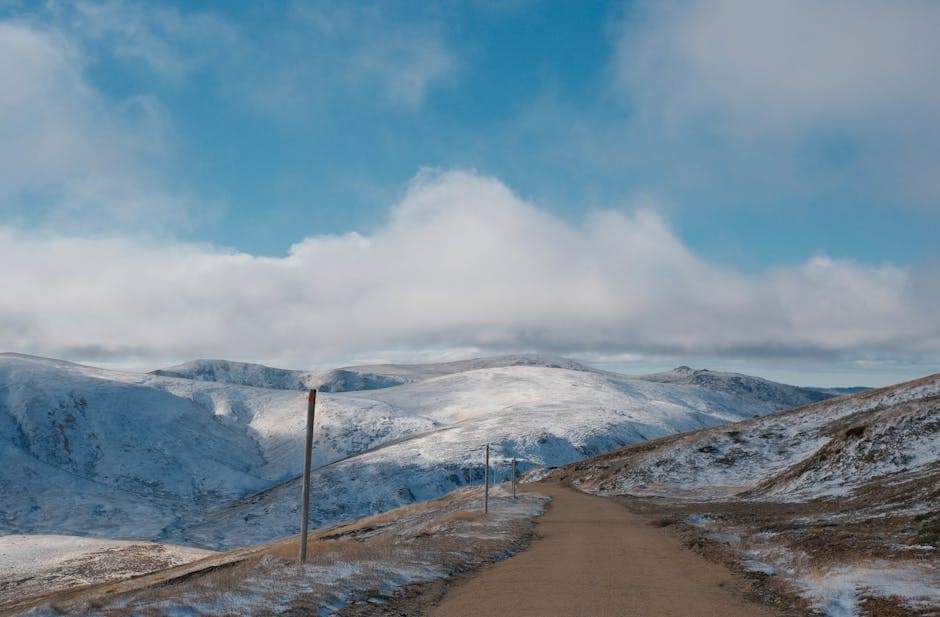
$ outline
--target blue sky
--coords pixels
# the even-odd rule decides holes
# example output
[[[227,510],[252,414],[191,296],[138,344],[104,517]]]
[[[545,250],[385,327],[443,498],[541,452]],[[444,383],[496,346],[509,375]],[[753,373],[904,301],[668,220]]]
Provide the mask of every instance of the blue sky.
[[[518,350],[549,350],[632,370],[681,363],[731,367],[804,382],[875,383],[932,371],[940,357],[940,327],[931,310],[938,295],[940,201],[940,70],[935,67],[940,10],[934,2],[747,2],[692,0],[685,2],[616,2],[284,3],[0,2],[0,135],[0,213],[7,246],[6,285],[49,285],[0,302],[6,349],[121,365],[148,364],[208,355],[309,366],[364,359],[422,359]],[[324,268],[363,281],[380,268],[374,259],[396,259],[410,249],[377,245],[434,238],[399,228],[403,219],[419,227],[430,219],[456,234],[453,244],[425,244],[415,261],[448,263],[439,253],[455,252],[451,271],[428,271],[407,298],[432,298],[441,317],[424,330],[409,325],[422,312],[378,289],[393,282],[375,279],[367,292],[329,299],[269,289],[270,302],[299,303],[284,314],[249,308],[240,291],[220,284],[216,292],[257,326],[265,319],[294,319],[315,350],[293,343],[272,323],[247,338],[219,329],[199,342],[184,333],[229,315],[193,290],[184,301],[176,290],[200,284],[155,273],[164,264],[198,272],[197,262],[230,261],[304,270],[299,280],[315,282]],[[463,277],[495,291],[532,283],[536,292],[561,283],[582,291],[587,314],[569,334],[563,333],[577,309],[508,296],[469,315],[440,299],[449,280]],[[579,247],[583,269],[556,280],[551,270],[525,263],[490,272],[461,241],[503,239],[494,255],[539,254],[553,235]],[[624,250],[594,227],[612,215],[625,236],[646,231],[663,241],[645,252]],[[158,336],[116,327],[112,313],[141,316],[139,303],[153,308]],[[42,282],[80,265],[70,280],[94,278],[95,299]],[[166,288],[136,294],[129,307],[116,300],[132,272]],[[352,243],[307,263],[297,257],[303,246]],[[127,269],[101,267],[96,247],[112,246]],[[216,264],[231,280],[255,286],[250,268]],[[387,323],[369,338],[326,336],[326,330],[368,331],[378,321]],[[687,279],[716,279],[714,291],[673,286]],[[817,316],[802,315],[796,297],[817,298]],[[30,302],[31,293],[58,299],[56,310]],[[486,225],[502,218],[518,235],[496,233]],[[23,268],[37,251],[60,256]],[[564,262],[565,245],[540,263]],[[430,199],[437,204],[415,220],[413,212]],[[372,248],[355,249],[349,233]],[[312,313],[297,317],[302,302]]]

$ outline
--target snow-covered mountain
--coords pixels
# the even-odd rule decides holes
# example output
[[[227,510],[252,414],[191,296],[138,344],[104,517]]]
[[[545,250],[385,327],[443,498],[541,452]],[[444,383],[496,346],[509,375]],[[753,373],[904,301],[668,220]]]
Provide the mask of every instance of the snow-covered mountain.
[[[162,376],[274,389],[293,390],[317,389],[324,392],[339,392],[383,388],[402,384],[405,381],[383,375],[355,369],[337,369],[321,371],[302,371],[274,368],[262,365],[221,360],[196,360],[168,368],[155,370],[152,374]]]
[[[317,389],[324,392],[344,392],[385,388],[451,374],[489,368],[499,368],[511,366],[539,366],[582,371],[593,370],[572,360],[541,354],[522,355],[511,355],[429,364],[386,364],[353,366],[321,371],[301,371],[268,367],[263,365],[222,360],[197,360],[151,372],[156,375],[267,388],[295,390]]]
[[[266,388],[302,390],[317,387],[321,380],[319,373],[276,368],[252,363],[235,362],[216,359],[199,359],[163,369],[152,371],[153,375],[190,379],[200,381],[211,381]]]
[[[612,451],[597,458],[573,464],[561,473],[577,478],[580,487],[603,494],[621,494],[710,497],[743,496],[748,497],[767,496],[802,499],[846,494],[875,478],[927,469],[940,474],[940,374],[918,380],[823,402],[722,427],[666,437],[659,440]]]
[[[821,401],[837,395],[837,393],[813,388],[804,388],[773,382],[762,378],[734,373],[714,371],[705,369],[695,370],[687,366],[681,366],[670,371],[639,376],[640,379],[655,382],[698,386],[720,392],[734,394],[745,400],[757,402],[770,402],[788,407],[797,407]]]
[[[271,539],[296,531],[306,402],[293,377],[254,365],[232,365],[188,378],[112,371],[15,354],[1,354],[0,371],[0,533],[56,533],[169,541],[209,548],[224,548]],[[312,522],[322,525],[437,496],[482,477],[483,444],[491,443],[496,467],[517,456],[522,469],[573,462],[627,444],[776,411],[790,404],[702,385],[637,379],[600,371],[557,358],[516,356],[437,365],[363,367],[349,372],[401,381],[399,386],[322,394],[318,400]],[[232,384],[236,378],[277,388]]]

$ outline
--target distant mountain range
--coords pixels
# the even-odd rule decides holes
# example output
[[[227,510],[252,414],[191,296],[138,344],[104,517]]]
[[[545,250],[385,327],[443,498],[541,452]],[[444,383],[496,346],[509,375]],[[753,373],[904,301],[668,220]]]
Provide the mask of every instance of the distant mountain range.
[[[324,392],[344,392],[385,388],[461,372],[491,368],[499,368],[511,366],[537,366],[582,371],[593,370],[572,360],[544,355],[526,355],[511,355],[432,364],[389,364],[354,366],[320,371],[302,371],[274,368],[262,365],[221,360],[196,360],[164,369],[154,370],[152,374],[163,376],[268,388],[298,390],[317,389]]]
[[[0,533],[56,533],[169,541],[208,548],[225,548],[272,539],[297,531],[305,400],[301,390],[317,386],[323,393],[318,402],[315,451],[313,525],[327,524],[442,495],[457,486],[481,481],[483,444],[491,443],[496,473],[505,475],[507,459],[518,457],[521,470],[570,463],[632,443],[762,415],[829,396],[824,392],[779,384],[749,376],[684,369],[637,378],[601,371],[561,358],[540,355],[508,356],[438,364],[364,366],[317,372],[293,371],[219,360],[198,361],[149,374],[109,371],[65,362],[15,354],[0,354]]]

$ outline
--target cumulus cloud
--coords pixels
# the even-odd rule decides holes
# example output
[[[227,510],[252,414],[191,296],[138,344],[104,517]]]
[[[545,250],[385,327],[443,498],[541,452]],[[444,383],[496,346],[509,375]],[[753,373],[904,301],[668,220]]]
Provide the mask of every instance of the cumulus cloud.
[[[940,5],[931,1],[845,0],[818,2],[811,0],[693,0],[689,2],[648,2],[626,15],[618,32],[613,74],[619,90],[643,116],[679,133],[708,127],[709,139],[759,140],[764,148],[773,143],[797,156],[811,139],[840,143],[859,160],[855,172],[889,178],[892,191],[904,190],[908,199],[932,205],[940,204],[940,186],[937,182],[940,134],[940,58]]]
[[[58,356],[171,358],[217,356],[310,365],[319,358],[358,355],[385,349],[470,348],[488,351],[539,349],[559,352],[711,354],[732,357],[763,355],[866,357],[872,353],[902,356],[914,350],[935,358],[940,350],[940,327],[929,311],[929,298],[937,296],[938,278],[890,265],[875,267],[818,256],[802,264],[749,276],[708,262],[687,249],[661,217],[651,210],[595,212],[579,225],[568,224],[523,200],[496,179],[467,172],[424,171],[414,179],[382,228],[370,234],[315,236],[296,244],[284,258],[261,257],[194,244],[149,244],[121,237],[89,238],[32,234],[5,227],[0,233],[0,261],[16,266],[0,269],[0,348]]]

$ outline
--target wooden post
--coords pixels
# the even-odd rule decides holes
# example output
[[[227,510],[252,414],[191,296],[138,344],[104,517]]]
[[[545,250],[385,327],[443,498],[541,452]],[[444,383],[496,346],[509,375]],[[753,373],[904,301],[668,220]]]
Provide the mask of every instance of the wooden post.
[[[513,499],[516,499],[516,488],[517,466],[517,462],[515,456],[511,463],[511,476],[512,495]]]
[[[489,459],[490,449],[488,443],[485,448],[485,459],[484,482],[485,489],[484,492],[484,515],[488,514],[489,488]]]
[[[305,451],[302,494],[302,513],[300,547],[299,559],[301,564],[306,562],[308,530],[309,506],[313,433],[315,415],[316,389],[310,389],[308,397]]]

